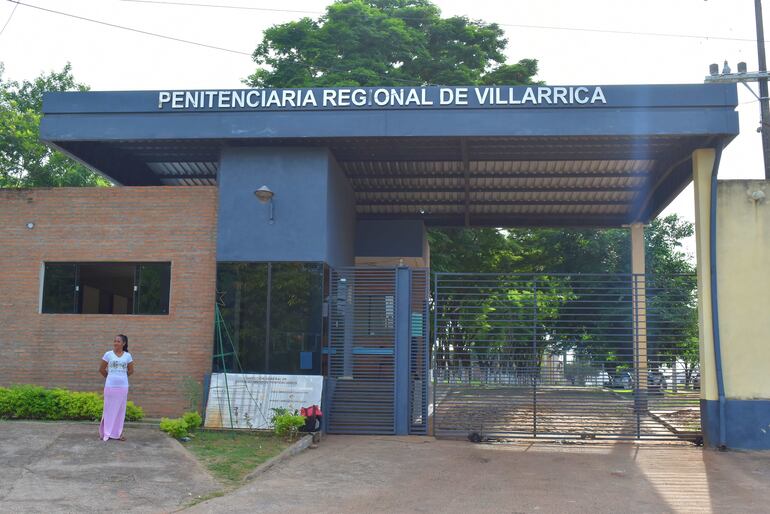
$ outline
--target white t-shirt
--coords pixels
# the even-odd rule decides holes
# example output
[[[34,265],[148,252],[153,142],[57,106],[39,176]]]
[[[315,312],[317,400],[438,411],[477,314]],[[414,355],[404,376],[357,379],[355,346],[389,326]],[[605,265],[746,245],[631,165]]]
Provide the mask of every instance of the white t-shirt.
[[[105,387],[129,387],[127,370],[128,368],[128,364],[134,360],[129,352],[124,352],[119,358],[113,351],[109,351],[104,354],[102,360],[107,362],[107,367],[108,375],[105,383]]]

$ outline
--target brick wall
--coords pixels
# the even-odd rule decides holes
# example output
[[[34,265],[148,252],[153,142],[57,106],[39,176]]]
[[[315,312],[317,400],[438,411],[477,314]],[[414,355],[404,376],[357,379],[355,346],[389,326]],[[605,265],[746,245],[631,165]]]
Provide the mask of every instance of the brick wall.
[[[128,334],[130,350],[135,360],[135,373],[131,378],[129,398],[144,408],[149,417],[177,415],[189,404],[185,388],[190,378],[200,383],[211,366],[215,291],[217,194],[215,187],[118,187],[114,188],[65,188],[12,191],[0,189],[0,385],[28,383],[87,391],[100,391],[104,380],[97,371],[101,357],[117,333]],[[45,261],[171,261],[170,314],[157,316],[114,315],[40,314],[42,268]],[[32,230],[25,227],[28,221],[36,224]]]

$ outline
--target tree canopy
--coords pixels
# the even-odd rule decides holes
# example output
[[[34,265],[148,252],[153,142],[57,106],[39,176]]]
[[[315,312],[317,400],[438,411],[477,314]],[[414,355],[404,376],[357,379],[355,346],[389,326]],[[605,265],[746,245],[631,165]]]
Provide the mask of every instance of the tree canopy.
[[[252,55],[259,67],[245,82],[254,87],[396,86],[436,84],[443,85],[528,84],[537,70],[537,60],[527,59],[507,65],[503,51],[508,43],[499,25],[457,16],[442,18],[439,9],[428,0],[340,0],[328,6],[324,15],[316,20],[307,17],[266,29],[262,41]]]
[[[106,180],[63,154],[53,150],[39,141],[39,127],[42,114],[42,94],[47,91],[84,91],[88,88],[74,79],[69,63],[60,71],[41,75],[33,80],[20,82],[8,80],[3,77],[3,68],[0,63],[0,188],[48,187],[63,186],[100,186],[109,184]]]

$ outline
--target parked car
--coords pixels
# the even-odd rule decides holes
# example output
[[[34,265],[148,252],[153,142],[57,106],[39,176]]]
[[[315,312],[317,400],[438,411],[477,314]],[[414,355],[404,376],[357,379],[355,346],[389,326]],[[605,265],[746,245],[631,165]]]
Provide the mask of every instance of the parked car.
[[[656,394],[654,393],[662,394],[662,391],[667,388],[667,381],[665,377],[662,372],[658,371],[649,371],[648,374],[648,389],[651,393]]]
[[[609,376],[609,381],[604,384],[608,387],[619,389],[631,389],[633,385],[633,377],[628,371],[624,371],[619,373]]]

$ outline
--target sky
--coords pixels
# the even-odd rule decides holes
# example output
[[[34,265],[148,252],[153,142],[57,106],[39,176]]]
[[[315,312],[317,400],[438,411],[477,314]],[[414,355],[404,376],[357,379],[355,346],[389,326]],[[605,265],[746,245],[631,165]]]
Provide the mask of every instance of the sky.
[[[5,66],[4,79],[32,79],[44,71],[59,70],[70,61],[76,79],[96,90],[218,89],[243,87],[242,80],[256,69],[249,55],[261,40],[263,29],[305,16],[316,18],[331,1],[301,0],[278,2],[235,0],[170,0],[158,3],[122,0],[20,0],[28,6],[0,0],[0,60]],[[433,0],[444,16],[459,15],[500,24],[506,34],[508,63],[531,57],[539,60],[539,72],[536,78],[550,85],[590,85],[702,83],[711,63],[729,62],[734,72],[739,61],[746,61],[749,72],[758,70],[754,5],[753,0],[475,0]],[[723,151],[719,179],[763,178],[758,100],[739,84],[740,135]],[[229,50],[219,50],[147,35],[40,10],[30,5]],[[693,221],[693,194],[691,186],[663,213],[675,212]],[[765,18],[770,18],[770,3]]]

